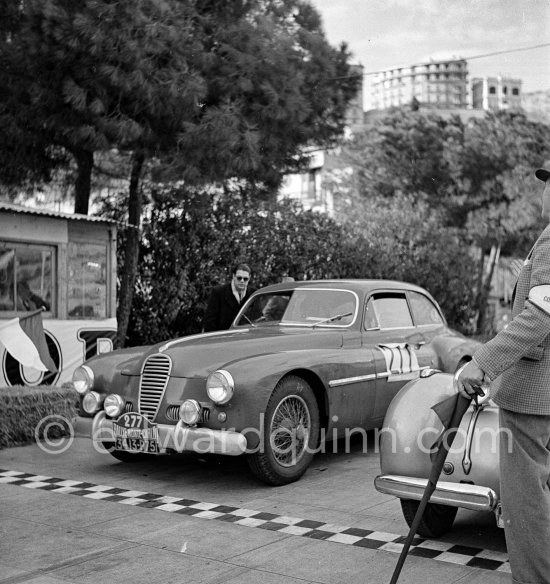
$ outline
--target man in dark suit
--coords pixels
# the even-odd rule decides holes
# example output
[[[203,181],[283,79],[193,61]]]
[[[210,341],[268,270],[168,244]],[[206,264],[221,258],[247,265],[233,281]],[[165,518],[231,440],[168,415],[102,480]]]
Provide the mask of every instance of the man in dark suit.
[[[214,287],[211,292],[208,302],[204,318],[204,332],[228,329],[242,306],[255,290],[248,286],[251,275],[251,271],[248,264],[239,264],[233,269],[231,283]]]
[[[484,381],[492,381],[492,397],[500,409],[500,487],[505,534],[514,584],[550,584],[550,556],[549,552],[550,532],[550,170],[540,169],[535,172],[537,178],[545,183],[542,199],[542,216],[549,223],[538,239],[525,260],[517,281],[513,297],[512,319],[508,326],[475,352],[471,362],[464,368],[458,379],[459,392],[465,396],[473,396]]]

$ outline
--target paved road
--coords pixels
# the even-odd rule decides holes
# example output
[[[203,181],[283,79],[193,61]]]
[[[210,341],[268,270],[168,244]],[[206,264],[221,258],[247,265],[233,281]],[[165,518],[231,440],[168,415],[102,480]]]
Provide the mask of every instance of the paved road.
[[[320,454],[300,482],[282,487],[267,487],[252,478],[243,459],[178,455],[128,465],[93,450],[88,439],[77,437],[66,451],[55,455],[46,453],[37,445],[0,450],[0,584],[30,583],[35,584],[77,583],[82,584],[141,583],[268,584],[378,584],[389,582],[407,529],[397,500],[374,491],[373,478],[379,471],[378,455],[370,435],[368,444],[355,439],[348,454],[343,443],[337,443],[341,452]],[[453,532],[439,540],[416,540],[413,555],[406,560],[400,584],[511,583],[503,534],[490,515],[459,511]]]

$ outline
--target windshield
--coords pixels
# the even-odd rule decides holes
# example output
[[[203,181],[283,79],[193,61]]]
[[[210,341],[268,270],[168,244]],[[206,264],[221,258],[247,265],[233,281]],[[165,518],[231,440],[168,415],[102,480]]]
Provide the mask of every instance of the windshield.
[[[278,324],[315,326],[317,322],[321,326],[339,327],[347,326],[354,321],[357,309],[357,298],[355,294],[347,290],[300,288],[295,290],[275,293],[257,294],[245,307],[238,317],[236,326],[272,326]]]

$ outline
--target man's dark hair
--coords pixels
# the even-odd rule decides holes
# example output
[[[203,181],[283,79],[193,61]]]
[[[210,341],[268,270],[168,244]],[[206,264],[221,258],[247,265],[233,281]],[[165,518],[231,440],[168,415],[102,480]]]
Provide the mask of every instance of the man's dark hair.
[[[241,264],[237,264],[232,271],[232,275],[235,275],[237,271],[242,270],[240,271],[245,271],[249,273],[251,275],[252,272],[250,268],[247,264],[243,263],[239,263]]]

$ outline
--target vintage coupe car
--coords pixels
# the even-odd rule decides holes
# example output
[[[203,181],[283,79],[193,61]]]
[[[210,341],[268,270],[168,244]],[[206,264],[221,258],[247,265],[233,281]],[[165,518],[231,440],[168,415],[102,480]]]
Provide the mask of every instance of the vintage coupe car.
[[[250,297],[228,330],[187,336],[150,346],[124,349],[94,357],[75,371],[73,382],[81,397],[81,415],[91,419],[91,436],[95,443],[104,445],[118,460],[131,461],[147,455],[190,451],[231,455],[247,455],[251,471],[267,484],[282,485],[299,479],[324,443],[344,435],[351,429],[380,427],[392,398],[407,381],[418,377],[421,371],[435,367],[450,372],[469,359],[478,344],[449,329],[438,305],[425,289],[400,282],[377,280],[328,280],[292,282],[265,287]]]
[[[432,447],[443,429],[442,422],[432,407],[457,393],[454,376],[436,371],[423,372],[426,376],[410,382],[404,386],[393,400],[388,409],[380,438],[381,475],[375,477],[375,488],[381,492],[399,497],[405,521],[411,526],[432,467]],[[421,520],[417,533],[426,537],[439,537],[451,529],[459,507],[473,510],[494,512],[498,525],[502,527],[498,468],[499,446],[499,436],[498,407],[490,400],[490,389],[483,398],[473,401],[463,418],[443,467],[442,472]]]

